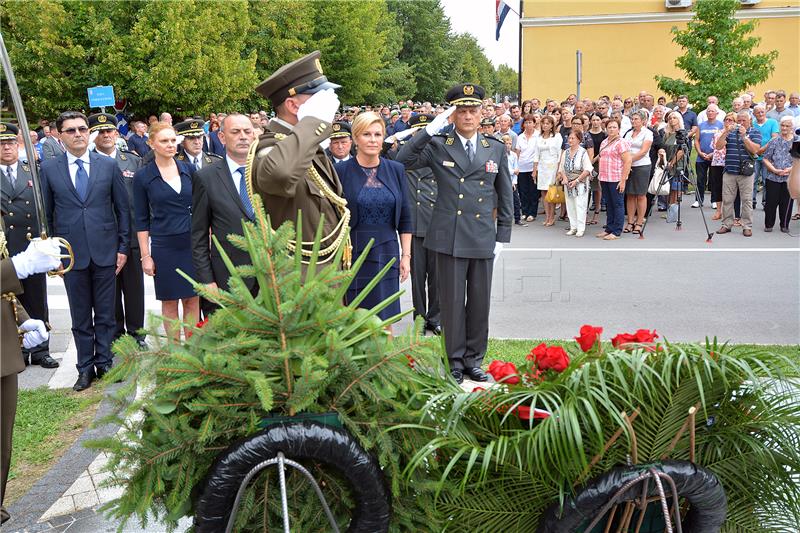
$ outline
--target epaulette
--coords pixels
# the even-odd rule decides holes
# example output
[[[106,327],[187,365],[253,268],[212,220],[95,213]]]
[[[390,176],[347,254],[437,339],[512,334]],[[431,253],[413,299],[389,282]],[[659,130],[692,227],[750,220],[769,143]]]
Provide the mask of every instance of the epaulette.
[[[223,157],[215,153],[211,152],[204,152],[205,155],[209,157],[219,159],[223,159]]]
[[[129,158],[130,158],[134,160],[139,160],[142,158],[137,154],[129,150],[123,149],[118,149],[119,157],[123,162]]]
[[[257,147],[256,157],[262,157],[266,155],[276,143],[286,138],[286,134],[278,132],[267,131],[261,135],[256,143]]]
[[[504,141],[493,136],[482,136],[482,139],[485,140],[492,140],[499,143],[504,144],[505,144]],[[487,144],[483,146],[486,147],[489,145]]]
[[[186,159],[185,157],[185,153],[183,152],[179,152],[175,157],[176,159],[180,161],[184,161]]]

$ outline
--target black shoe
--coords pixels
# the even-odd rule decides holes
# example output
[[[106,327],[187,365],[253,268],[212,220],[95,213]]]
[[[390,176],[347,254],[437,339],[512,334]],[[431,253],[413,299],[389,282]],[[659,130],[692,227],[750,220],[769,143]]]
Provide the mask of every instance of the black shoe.
[[[95,375],[97,380],[101,380],[107,374],[110,369],[110,367],[96,367],[95,370]]]
[[[44,354],[46,355],[35,357],[31,355],[31,365],[38,365],[44,368],[49,368],[47,369],[56,368],[60,366],[59,362],[52,358],[49,354]]]
[[[528,226],[528,224],[520,221],[516,221],[514,224],[519,226],[526,227]]]
[[[435,335],[439,336],[442,332],[442,329],[440,325],[426,324],[425,328],[426,330],[431,332]]]
[[[789,233],[789,228],[787,227],[781,227],[780,230],[783,233]]]
[[[93,372],[89,371],[79,373],[79,377],[73,387],[73,391],[79,392],[89,388],[93,379]]]
[[[451,375],[453,378],[459,385],[463,383],[464,376],[462,370],[458,369],[453,369],[455,370],[451,370]]]
[[[490,380],[488,374],[478,367],[474,367],[472,368],[466,368],[464,372],[471,380],[479,382],[486,382]]]

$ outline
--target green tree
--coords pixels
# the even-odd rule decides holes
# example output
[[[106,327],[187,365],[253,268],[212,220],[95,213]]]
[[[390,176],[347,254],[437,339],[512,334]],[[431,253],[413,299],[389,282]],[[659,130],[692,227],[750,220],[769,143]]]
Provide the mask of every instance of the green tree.
[[[484,87],[488,96],[493,95],[496,90],[495,73],[494,68],[477,42],[474,36],[467,34],[458,34],[450,38],[452,45],[450,49],[454,65],[450,72],[451,76],[447,84],[449,86],[461,82],[467,82],[476,83]]]
[[[314,28],[313,3],[288,0],[251,0],[247,3],[251,27],[247,34],[246,49],[256,51],[255,75],[259,83],[284,64],[311,52],[314,48],[310,42]],[[267,109],[269,105],[267,100],[253,92],[243,103],[249,110]]]
[[[655,76],[659,89],[671,95],[686,94],[693,105],[704,106],[707,95],[716,95],[723,101],[729,101],[748,87],[765,81],[774,70],[774,62],[779,52],[775,50],[760,54],[754,52],[762,39],[751,35],[758,21],[740,22],[733,17],[740,4],[739,0],[704,0],[694,3],[695,15],[684,30],[672,27],[673,41],[685,50],[684,54],[676,59],[675,65],[686,73],[687,80]]]
[[[109,41],[102,54],[98,53],[103,70],[114,83],[117,95],[128,98],[139,111],[172,111],[180,109],[182,114],[206,113],[214,110],[239,108],[241,102],[250,96],[256,83],[255,69],[256,51],[245,52],[245,41],[250,25],[246,1],[203,1],[187,0],[179,2],[149,2],[143,6],[128,33]]]
[[[449,50],[453,45],[449,45],[451,37],[449,19],[445,16],[439,0],[418,0],[412,1],[388,0],[388,9],[395,14],[397,22],[403,30],[403,43],[397,55],[397,60],[409,66],[416,82],[416,94],[398,95],[402,97],[414,97],[421,100],[439,101],[443,99],[452,79],[451,72],[455,64],[453,56]]]
[[[379,71],[384,65],[383,59],[385,52],[387,30],[380,25],[386,18],[386,3],[363,0],[353,0],[344,2],[316,1],[310,4],[315,7],[315,17],[313,43],[322,53],[322,63],[326,76],[331,80],[342,85],[342,89],[338,91],[341,101],[348,103],[361,103],[370,92],[374,90],[379,80]]]
[[[499,94],[511,96],[514,95],[518,95],[519,87],[519,76],[516,70],[509,66],[504,64],[502,64],[497,67],[496,72],[497,85],[496,90]]]
[[[397,58],[398,51],[403,47],[403,29],[397,22],[395,12],[386,11],[386,22],[382,25],[386,30],[386,45],[383,60],[384,66],[379,70],[378,77],[379,82],[373,91],[366,96],[366,102],[379,103],[391,103],[417,93],[417,85],[411,66]]]

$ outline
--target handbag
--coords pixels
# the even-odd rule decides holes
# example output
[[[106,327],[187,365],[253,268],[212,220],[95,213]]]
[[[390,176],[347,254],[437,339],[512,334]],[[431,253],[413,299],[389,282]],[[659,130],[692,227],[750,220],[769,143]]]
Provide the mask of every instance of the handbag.
[[[565,200],[563,189],[564,186],[553,184],[548,187],[545,197],[545,202],[556,204],[563,203]]]
[[[665,161],[663,161],[665,155],[659,155],[657,163],[652,177],[648,187],[648,193],[654,196],[664,196],[670,194],[670,184],[669,179],[665,179],[666,167]]]

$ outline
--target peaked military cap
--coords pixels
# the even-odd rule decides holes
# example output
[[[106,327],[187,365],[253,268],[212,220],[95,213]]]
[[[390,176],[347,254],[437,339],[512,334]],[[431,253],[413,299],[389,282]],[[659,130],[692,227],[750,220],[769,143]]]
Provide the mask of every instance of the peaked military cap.
[[[4,122],[0,122],[0,140],[17,140],[17,136],[19,132],[19,128],[15,125],[10,123]]]
[[[256,92],[267,98],[276,106],[280,104],[288,98],[300,94],[312,94],[327,89],[337,89],[342,86],[330,82],[324,74],[320,61],[321,51],[315,51],[307,55],[281,67],[255,88]]]
[[[424,127],[434,120],[434,115],[430,114],[418,114],[413,116],[409,120],[409,126],[413,128],[419,128]]]
[[[331,139],[349,137],[352,135],[351,131],[351,127],[349,123],[345,122],[336,122],[332,124],[332,133],[330,136]]]
[[[204,135],[203,127],[204,123],[202,120],[196,119],[190,119],[181,122],[175,125],[176,134],[186,137],[199,137]]]
[[[88,116],[89,131],[91,132],[103,130],[116,129],[118,121],[114,115],[107,113],[96,113]]]
[[[493,118],[485,118],[481,120],[480,125],[483,126],[495,126],[495,119]]]
[[[483,87],[473,84],[458,84],[450,89],[445,96],[450,105],[463,106],[481,106],[485,95],[485,91]]]

